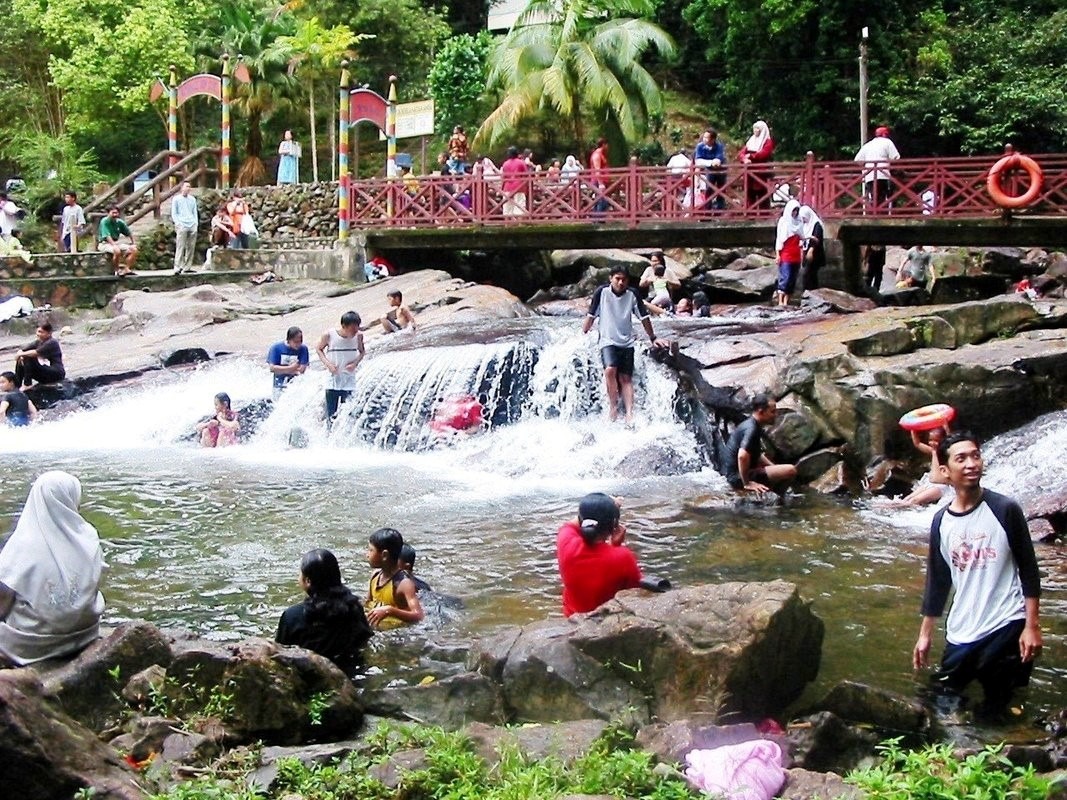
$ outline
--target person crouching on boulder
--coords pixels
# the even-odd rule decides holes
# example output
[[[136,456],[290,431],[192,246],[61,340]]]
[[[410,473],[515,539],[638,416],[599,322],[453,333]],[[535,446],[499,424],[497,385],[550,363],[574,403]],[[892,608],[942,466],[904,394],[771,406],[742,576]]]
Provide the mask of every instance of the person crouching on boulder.
[[[215,409],[215,415],[206,421],[200,423],[195,427],[201,436],[201,445],[208,448],[229,446],[236,444],[240,426],[236,413],[232,410],[230,397],[224,392],[216,395],[214,399]]]
[[[642,575],[635,556],[624,544],[626,529],[620,522],[620,505],[614,498],[602,493],[593,493],[585,496],[580,502],[577,520],[570,521],[561,526],[557,535],[557,560],[563,587],[563,612],[565,616],[592,611],[615,596],[618,591],[639,587]]]
[[[726,445],[725,467],[727,480],[735,491],[749,491],[762,495],[770,491],[783,491],[796,479],[797,471],[795,466],[787,464],[775,464],[762,452],[761,429],[774,423],[777,416],[776,401],[767,394],[760,392],[752,398],[752,414],[734,429]]]

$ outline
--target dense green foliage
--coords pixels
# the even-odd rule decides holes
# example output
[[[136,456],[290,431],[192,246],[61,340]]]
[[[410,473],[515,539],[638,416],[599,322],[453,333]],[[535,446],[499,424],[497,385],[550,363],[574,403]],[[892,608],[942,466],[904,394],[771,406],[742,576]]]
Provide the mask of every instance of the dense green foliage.
[[[569,765],[554,757],[531,760],[510,749],[502,752],[500,762],[492,767],[477,755],[470,740],[460,733],[448,733],[436,728],[391,727],[383,724],[367,741],[367,749],[336,764],[306,766],[293,759],[280,761],[277,784],[269,797],[299,796],[308,800],[391,800],[399,796],[411,800],[547,800],[569,794],[611,795],[617,797],[638,797],[650,800],[692,800],[697,796],[678,774],[661,775],[648,754],[631,748],[632,736],[612,728],[585,755]],[[241,770],[220,773],[182,784],[155,796],[155,800],[249,800],[265,796],[247,789]],[[423,747],[426,753],[425,766],[402,773],[399,788],[390,789],[370,774],[373,765],[384,763],[393,753]]]
[[[436,113],[435,124],[438,133],[444,135],[451,133],[453,126],[460,125],[469,130],[474,131],[485,116],[484,111],[489,57],[492,45],[492,37],[486,30],[475,36],[464,34],[449,39],[438,54],[429,75],[429,88],[437,109],[444,113]]]
[[[1000,747],[990,747],[962,759],[956,756],[951,744],[934,744],[921,751],[907,751],[899,748],[899,740],[892,740],[879,747],[884,759],[878,765],[851,773],[846,780],[862,789],[869,800],[951,800],[955,798],[981,798],[985,800],[1042,800],[1048,796],[1050,785],[1049,778],[1036,775],[1032,767],[1025,768],[1012,765],[1000,752]]]
[[[218,4],[199,0],[0,0],[0,101],[10,112],[0,119],[0,175],[24,170],[13,143],[22,135],[67,136],[77,152],[93,151],[102,171],[123,175],[165,144],[166,101],[148,102],[148,90],[175,63],[180,79],[200,70],[218,74],[222,52],[242,56],[254,79],[250,86],[235,85],[233,155],[245,181],[264,180],[282,130],[292,128],[312,161],[331,158],[340,59],[349,58],[353,80],[384,94],[394,74],[401,101],[436,97],[439,133],[461,123],[497,156],[511,142],[549,155],[587,151],[597,136],[608,135],[617,160],[634,150],[655,159],[663,143],[650,135],[665,116],[672,136],[671,108],[662,108],[661,87],[694,98],[705,121],[724,129],[729,140],[743,138],[757,117],[771,123],[780,159],[800,157],[810,149],[823,158],[850,157],[860,142],[858,70],[860,30],[869,26],[870,125],[888,124],[903,155],[996,153],[1009,141],[1026,153],[1067,150],[1067,85],[1060,74],[1067,57],[1067,11],[1060,0],[888,0],[877,4],[818,0],[530,0],[523,28],[494,41],[481,31],[489,4],[418,0],[243,0]],[[197,98],[179,110],[181,146],[218,142],[219,111],[215,102]]]

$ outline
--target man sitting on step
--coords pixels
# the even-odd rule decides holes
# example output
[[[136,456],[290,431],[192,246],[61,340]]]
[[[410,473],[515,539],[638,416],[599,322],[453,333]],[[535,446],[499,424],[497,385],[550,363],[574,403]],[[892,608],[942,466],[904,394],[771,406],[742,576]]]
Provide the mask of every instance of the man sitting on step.
[[[124,276],[132,273],[132,267],[136,260],[138,252],[132,232],[126,222],[121,219],[118,206],[112,204],[108,211],[108,215],[102,219],[99,226],[98,241],[98,249],[102,252],[111,254],[116,276]],[[123,236],[129,239],[128,243],[121,241]],[[125,263],[122,262],[125,255]]]

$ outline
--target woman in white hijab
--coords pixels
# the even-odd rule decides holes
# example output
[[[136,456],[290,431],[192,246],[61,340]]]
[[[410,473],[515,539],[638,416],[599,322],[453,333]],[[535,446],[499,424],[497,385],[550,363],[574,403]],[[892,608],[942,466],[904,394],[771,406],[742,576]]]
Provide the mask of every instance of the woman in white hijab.
[[[825,235],[824,226],[821,219],[810,206],[805,205],[800,208],[799,216],[803,227],[802,234],[803,258],[801,270],[801,283],[804,290],[816,289],[819,285],[818,280],[818,270],[825,265],[826,259],[823,241]]]
[[[739,153],[741,164],[750,165],[744,172],[744,188],[747,208],[770,209],[771,197],[775,189],[770,171],[750,166],[770,162],[773,154],[774,142],[770,134],[768,123],[758,119],[753,126],[753,132]]]
[[[566,184],[576,179],[582,170],[582,167],[574,155],[568,155],[562,168],[560,174],[560,179],[562,183]]]
[[[99,620],[104,608],[104,600],[99,590],[103,559],[97,530],[78,514],[82,487],[76,477],[62,471],[48,471],[34,482],[15,530],[0,553],[0,657],[21,665],[78,652],[99,637]]]
[[[802,259],[803,223],[800,218],[800,204],[794,199],[788,202],[777,225],[775,246],[779,273],[775,301],[780,306],[787,306],[791,295],[794,290]]]

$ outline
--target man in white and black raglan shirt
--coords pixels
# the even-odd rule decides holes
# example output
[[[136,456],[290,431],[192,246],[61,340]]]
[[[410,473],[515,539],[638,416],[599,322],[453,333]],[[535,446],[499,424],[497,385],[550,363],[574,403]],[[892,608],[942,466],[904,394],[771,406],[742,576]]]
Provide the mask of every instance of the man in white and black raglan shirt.
[[[946,625],[946,648],[933,682],[953,694],[977,678],[984,690],[983,712],[996,716],[1005,710],[1014,688],[1026,685],[1042,644],[1039,616],[1040,579],[1036,558],[1024,514],[1015,500],[980,487],[984,464],[976,437],[961,431],[945,437],[938,446],[939,469],[957,493],[953,501],[935,515],[932,525],[920,632],[912,655],[915,669],[927,665],[936,620],[943,613],[951,589],[955,594]]]
[[[628,425],[633,421],[634,392],[632,382],[634,367],[634,343],[633,315],[637,315],[653,347],[666,347],[667,343],[655,337],[647,309],[635,290],[629,287],[629,275],[625,267],[617,266],[611,270],[610,282],[597,288],[593,293],[588,314],[583,322],[583,333],[588,333],[595,321],[598,325],[599,343],[609,405],[609,420],[616,421],[618,414],[618,400],[621,393],[625,410],[625,420]]]

